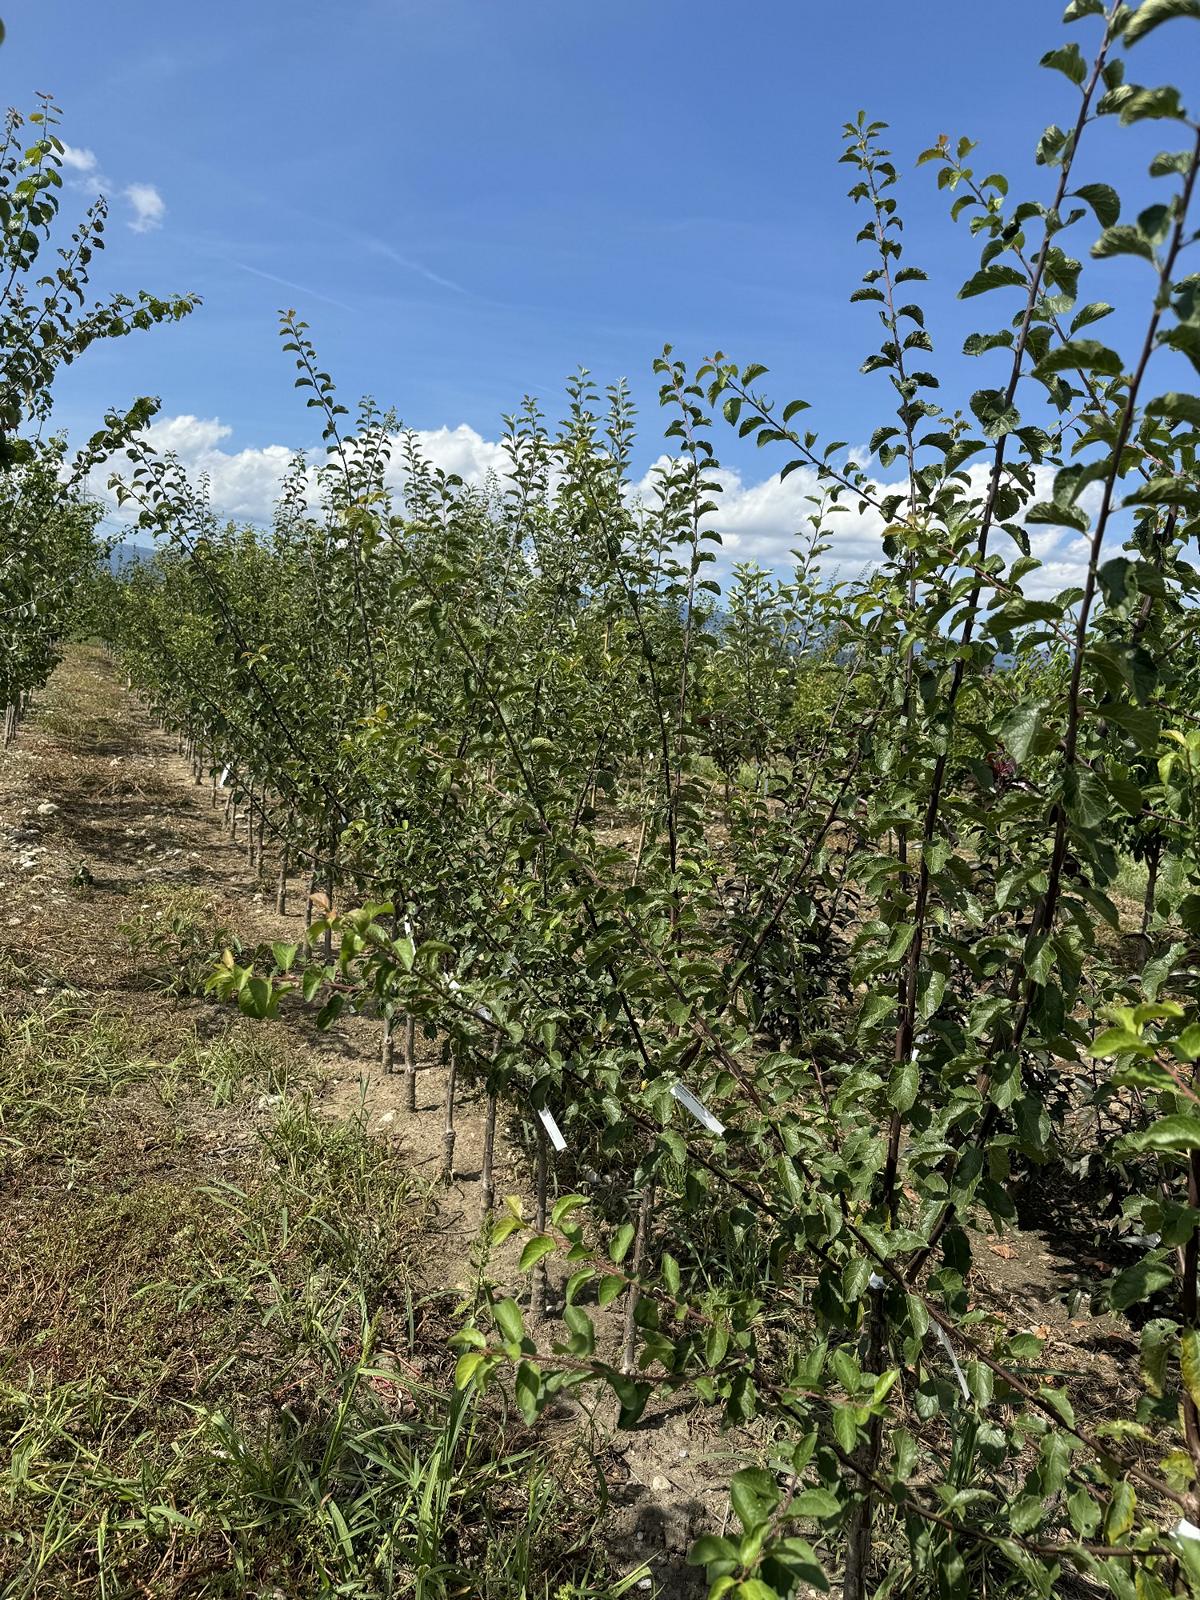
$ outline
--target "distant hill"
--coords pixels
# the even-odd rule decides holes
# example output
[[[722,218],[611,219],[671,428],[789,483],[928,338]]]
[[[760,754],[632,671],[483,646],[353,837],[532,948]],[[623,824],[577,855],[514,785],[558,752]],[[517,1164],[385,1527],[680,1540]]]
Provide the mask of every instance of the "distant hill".
[[[119,574],[134,564],[147,559],[154,553],[152,546],[127,539],[113,548],[109,553],[108,562],[111,573]]]

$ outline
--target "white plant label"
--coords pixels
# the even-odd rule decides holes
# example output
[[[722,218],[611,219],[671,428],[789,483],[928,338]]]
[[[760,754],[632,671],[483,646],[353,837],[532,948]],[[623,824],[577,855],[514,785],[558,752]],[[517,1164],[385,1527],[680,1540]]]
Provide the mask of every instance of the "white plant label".
[[[548,1109],[542,1108],[536,1113],[555,1151],[561,1152],[566,1150],[566,1141],[552,1113]]]
[[[230,774],[230,770],[227,765],[223,770],[220,779],[220,786],[223,787],[227,786]]]
[[[1183,1539],[1193,1540],[1200,1540],[1200,1528],[1187,1519],[1181,1518],[1172,1530],[1173,1536]]]
[[[709,1110],[698,1097],[681,1084],[676,1083],[671,1086],[671,1092],[674,1098],[703,1126],[719,1138],[725,1134],[725,1127]]]
[[[960,1386],[964,1398],[969,1402],[971,1398],[970,1391],[964,1375],[950,1341],[942,1326],[935,1322],[933,1326],[936,1335],[943,1347],[950,1361]]]

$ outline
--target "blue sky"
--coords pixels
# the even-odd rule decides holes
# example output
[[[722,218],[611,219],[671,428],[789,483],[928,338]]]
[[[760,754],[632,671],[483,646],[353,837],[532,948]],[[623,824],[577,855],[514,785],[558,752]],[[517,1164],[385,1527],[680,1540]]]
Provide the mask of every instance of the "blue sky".
[[[494,440],[500,414],[534,391],[557,417],[563,375],[583,362],[604,382],[627,375],[642,410],[642,466],[663,448],[651,361],[667,340],[693,358],[716,348],[770,365],[777,396],[805,395],[823,435],[864,441],[889,407],[885,380],[859,377],[858,364],[878,339],[872,310],[846,303],[866,262],[839,155],[841,123],[862,107],[891,124],[890,145],[903,165],[942,132],[981,140],[977,163],[1041,198],[1050,184],[1031,159],[1042,126],[1073,117],[1075,90],[1037,65],[1042,51],[1075,36],[1086,50],[1095,23],[1065,31],[1048,0],[962,1],[952,8],[868,0],[740,6],[725,0],[373,0],[318,6],[268,0],[203,7],[127,0],[8,0],[2,62],[9,101],[27,106],[35,89],[52,90],[63,109],[62,137],[91,156],[115,207],[100,278],[106,286],[199,291],[206,303],[187,324],[92,351],[60,387],[59,415],[73,433],[90,428],[104,405],[158,393],[166,416],[202,419],[208,448],[225,455],[315,444],[317,436],[276,342],[276,308],[297,306],[348,403],[367,390],[419,430],[467,428]],[[966,229],[953,227],[929,167],[912,172],[901,193],[910,259],[932,272],[934,365],[956,398],[998,378],[958,354],[964,332],[1002,321],[998,298],[955,305],[951,296],[974,262]],[[1185,22],[1138,49],[1139,77],[1198,75],[1197,29]],[[1106,159],[1082,173],[1130,185],[1171,129],[1095,140]],[[722,435],[719,448],[748,484],[765,475],[770,463]],[[1113,298],[1145,269],[1109,263],[1091,292]],[[1137,296],[1137,317],[1105,329],[1133,339],[1146,299]],[[141,185],[141,224],[127,197]]]

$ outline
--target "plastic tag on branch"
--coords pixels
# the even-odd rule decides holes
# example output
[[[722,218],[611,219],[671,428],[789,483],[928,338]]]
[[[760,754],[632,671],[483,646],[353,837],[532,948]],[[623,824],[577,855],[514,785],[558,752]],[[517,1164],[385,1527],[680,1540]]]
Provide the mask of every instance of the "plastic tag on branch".
[[[868,1278],[868,1287],[874,1291],[880,1291],[886,1287],[886,1281],[883,1277],[873,1271]]]
[[[674,1083],[671,1087],[671,1094],[701,1125],[718,1137],[723,1137],[726,1128],[711,1112],[698,1097],[680,1083]]]
[[[1185,1518],[1181,1518],[1171,1530],[1172,1536],[1193,1541],[1200,1540],[1200,1527]]]
[[[230,769],[227,765],[223,770],[219,782],[221,787],[227,786],[230,774]]]
[[[950,1361],[964,1397],[969,1402],[971,1397],[968,1385],[949,1338],[939,1323],[934,1321],[933,1325],[936,1336],[943,1347]]]
[[[552,1113],[547,1108],[539,1108],[537,1114],[539,1119],[553,1148],[558,1152],[566,1151],[566,1141]]]

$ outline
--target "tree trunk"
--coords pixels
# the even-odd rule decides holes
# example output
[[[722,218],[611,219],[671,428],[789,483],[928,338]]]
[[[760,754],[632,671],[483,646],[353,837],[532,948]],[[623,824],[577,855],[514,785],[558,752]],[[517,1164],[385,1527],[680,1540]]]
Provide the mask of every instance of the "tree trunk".
[[[494,1091],[487,1094],[484,1134],[483,1156],[481,1166],[481,1205],[483,1221],[486,1221],[494,1208],[495,1199],[494,1182],[494,1148],[498,1101]]]
[[[643,1192],[639,1203],[630,1269],[631,1276],[636,1277],[640,1274],[646,1253],[649,1223],[654,1197],[654,1188],[651,1183]],[[631,1285],[627,1292],[622,1349],[622,1371],[627,1374],[634,1372],[636,1348],[636,1311],[639,1298],[636,1287]]]
[[[1147,859],[1148,863],[1148,873],[1141,924],[1141,933],[1144,939],[1148,937],[1149,927],[1154,913],[1158,873],[1162,851],[1162,841],[1157,839],[1151,843]]]
[[[448,1187],[454,1180],[454,1166],[453,1161],[456,1136],[454,1125],[454,1107],[457,1073],[457,1054],[452,1047],[448,1047],[446,1053],[448,1057],[448,1069],[445,1105],[445,1125],[443,1139],[444,1153],[443,1157],[442,1180]]]
[[[539,1231],[544,1231],[547,1224],[548,1207],[547,1203],[548,1173],[547,1135],[539,1118],[537,1125],[536,1190],[535,1228]],[[534,1265],[530,1294],[530,1313],[533,1318],[540,1318],[545,1314],[548,1288],[548,1273],[543,1260]]]
[[[328,903],[326,913],[327,925],[324,932],[323,941],[323,957],[327,964],[332,961],[333,954],[332,941],[332,929],[328,924],[328,919],[332,916],[334,903],[335,865],[334,859],[331,853],[326,872],[326,895]]]
[[[277,915],[282,916],[286,915],[289,857],[288,847],[284,845],[281,851],[276,893],[276,902],[275,907]]]
[[[303,948],[306,961],[311,958],[311,927],[313,920],[313,898],[317,890],[318,878],[315,863],[310,875],[305,904],[304,919],[304,933]]]
[[[417,1068],[415,1037],[415,1018],[409,1014],[406,1018],[405,1035],[405,1078],[404,1109],[409,1112],[416,1113],[416,1090]]]

